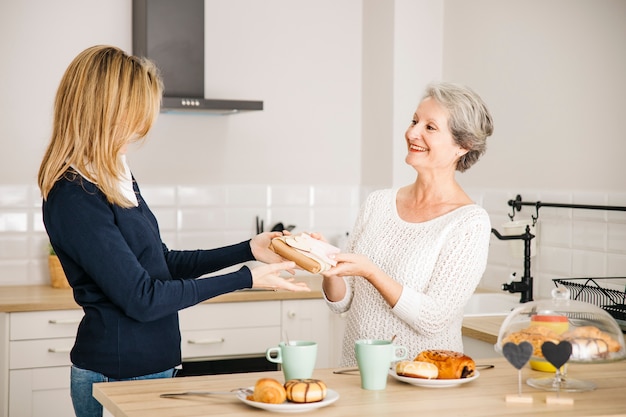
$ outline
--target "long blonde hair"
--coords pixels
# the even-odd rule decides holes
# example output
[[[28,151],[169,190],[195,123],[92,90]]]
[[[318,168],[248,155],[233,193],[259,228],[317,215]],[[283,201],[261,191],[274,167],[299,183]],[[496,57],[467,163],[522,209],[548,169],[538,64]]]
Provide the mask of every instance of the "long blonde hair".
[[[124,207],[129,207],[133,204],[122,195],[117,183],[124,173],[119,156],[122,149],[131,142],[139,141],[147,135],[159,112],[163,88],[162,81],[155,65],[147,59],[129,55],[116,47],[100,45],[91,47],[80,53],[72,62],[63,75],[55,98],[53,132],[39,170],[38,182],[43,198],[47,198],[52,187],[72,165],[105,194],[109,202]]]

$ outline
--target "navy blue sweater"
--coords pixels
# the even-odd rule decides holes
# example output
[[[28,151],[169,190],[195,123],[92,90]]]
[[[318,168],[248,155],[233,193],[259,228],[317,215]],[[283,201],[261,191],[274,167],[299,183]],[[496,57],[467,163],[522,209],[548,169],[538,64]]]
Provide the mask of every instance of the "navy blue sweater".
[[[76,341],[71,353],[72,363],[81,368],[99,372],[111,378],[127,378],[159,372],[181,364],[180,336],[178,311],[218,295],[253,286],[250,270],[245,266],[235,272],[209,278],[195,279],[203,275],[243,262],[254,259],[248,241],[218,249],[182,251],[170,250],[162,243],[156,219],[143,199],[135,181],[134,186],[139,203],[138,207],[124,208],[110,204],[96,186],[77,174],[69,172],[54,185],[43,205],[43,220],[52,245],[62,264],[77,303],[83,308],[85,315],[79,326]]]

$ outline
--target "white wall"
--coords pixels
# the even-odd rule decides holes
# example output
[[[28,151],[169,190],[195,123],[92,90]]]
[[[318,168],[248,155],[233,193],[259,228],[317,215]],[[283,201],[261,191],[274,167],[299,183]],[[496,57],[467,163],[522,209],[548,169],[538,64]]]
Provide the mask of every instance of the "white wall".
[[[494,114],[495,130],[486,155],[477,165],[462,176],[463,183],[469,186],[518,188],[525,187],[564,190],[626,191],[626,176],[622,171],[626,145],[623,126],[626,91],[626,3],[622,0],[535,0],[513,1],[485,0],[445,0],[444,54],[444,78],[470,84],[483,96]]]
[[[143,183],[291,183],[358,184],[360,180],[361,56],[362,7],[360,0],[333,1],[269,0],[260,2],[245,0],[206,0],[206,93],[209,98],[264,100],[264,111],[224,117],[162,114],[141,152],[131,152],[129,159],[135,175]],[[51,2],[43,0],[1,0],[0,12],[2,66],[0,75],[2,123],[0,137],[4,151],[0,153],[0,184],[33,183],[50,132],[52,103],[59,79],[72,58],[83,49],[97,43],[110,43],[131,52],[131,0],[62,0]]]

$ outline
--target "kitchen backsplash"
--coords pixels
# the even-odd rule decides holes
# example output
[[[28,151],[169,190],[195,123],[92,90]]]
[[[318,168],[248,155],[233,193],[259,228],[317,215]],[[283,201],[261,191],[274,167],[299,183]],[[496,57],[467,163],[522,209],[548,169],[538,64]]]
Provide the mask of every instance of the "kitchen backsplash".
[[[369,190],[358,186],[309,185],[142,185],[142,193],[159,221],[164,242],[172,249],[210,248],[249,239],[256,232],[256,217],[264,221],[264,230],[269,230],[277,223],[297,226],[293,231],[319,231],[333,243],[341,245],[345,234],[351,229],[357,214],[359,205]],[[548,297],[553,286],[552,278],[626,276],[626,212],[540,207],[537,225],[537,250],[531,261],[531,271],[535,281],[535,298]],[[39,190],[34,186],[14,185],[0,185],[0,285],[35,285],[49,283],[47,267],[47,237],[41,219]],[[489,212],[493,227],[502,233],[512,211],[506,203],[520,193],[524,201],[536,201],[571,204],[626,206],[626,193],[568,193],[532,190],[468,190],[473,199]],[[523,260],[511,255],[508,242],[500,241],[492,234],[488,265],[480,287],[496,290],[515,272],[518,280],[523,274]],[[515,220],[530,219],[536,208],[526,206],[515,214]],[[622,288],[626,280],[620,280]]]

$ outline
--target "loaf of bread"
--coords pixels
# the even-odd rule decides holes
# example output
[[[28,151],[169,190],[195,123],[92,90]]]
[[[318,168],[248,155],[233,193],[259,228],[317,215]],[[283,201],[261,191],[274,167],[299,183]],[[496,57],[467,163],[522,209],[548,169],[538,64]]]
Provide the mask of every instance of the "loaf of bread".
[[[430,379],[434,379],[438,378],[439,371],[436,365],[432,363],[423,361],[401,361],[396,364],[396,374],[401,376],[417,378]]]
[[[283,385],[277,380],[270,378],[260,378],[255,384],[253,394],[246,396],[248,400],[265,403],[276,404],[280,404],[286,401],[286,391]]]
[[[336,261],[332,257],[341,251],[340,249],[326,242],[316,239],[305,233],[297,235],[281,236],[272,239],[270,247],[273,251],[285,259],[293,261],[301,268],[311,273],[316,274],[327,270],[336,265]]]
[[[285,387],[287,400],[297,403],[309,403],[322,401],[326,397],[327,391],[327,386],[323,381],[315,379],[293,379],[286,382],[284,386]]]
[[[438,379],[459,379],[474,376],[475,372],[475,363],[472,358],[462,353],[448,350],[432,349],[434,350],[425,350],[419,353],[415,360],[432,363],[438,368]]]

